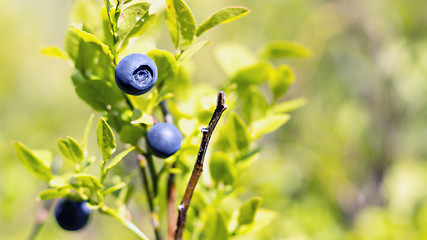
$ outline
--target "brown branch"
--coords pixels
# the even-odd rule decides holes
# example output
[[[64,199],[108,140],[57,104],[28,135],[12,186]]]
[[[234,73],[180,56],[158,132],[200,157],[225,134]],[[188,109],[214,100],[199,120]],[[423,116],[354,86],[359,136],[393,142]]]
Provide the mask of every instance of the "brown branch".
[[[184,230],[187,212],[189,207],[192,196],[198,181],[202,173],[203,169],[204,159],[211,136],[222,114],[227,108],[225,104],[225,93],[222,91],[218,92],[217,105],[212,117],[207,128],[203,128],[202,131],[203,136],[197,158],[188,184],[181,203],[178,207],[178,214],[177,228],[175,234],[175,240],[181,240]]]
[[[168,240],[173,240],[174,238],[175,233],[176,229],[176,223],[178,218],[178,214],[175,210],[176,195],[175,180],[175,174],[171,173],[170,173],[168,178],[167,195],[167,204],[168,224]],[[176,166],[173,163],[171,167],[172,167]]]

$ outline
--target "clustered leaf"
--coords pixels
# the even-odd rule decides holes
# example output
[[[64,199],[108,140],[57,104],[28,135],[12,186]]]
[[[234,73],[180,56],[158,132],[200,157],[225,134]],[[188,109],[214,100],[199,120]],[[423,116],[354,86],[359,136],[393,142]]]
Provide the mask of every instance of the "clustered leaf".
[[[102,156],[100,178],[85,172],[97,158],[87,154],[88,139],[94,115],[89,118],[80,143],[70,137],[58,139],[58,146],[63,157],[76,165],[75,171],[57,175],[52,174],[50,167],[52,157],[50,152],[32,151],[21,143],[15,142],[14,147],[23,165],[36,176],[49,183],[50,188],[40,192],[38,196],[41,200],[66,197],[71,199],[87,201],[101,212],[115,218],[142,239],[148,239],[136,226],[124,217],[125,208],[134,190],[130,180],[132,176],[113,176],[111,182],[104,181],[108,172],[133,151],[143,154],[150,154],[149,149],[143,150],[139,145],[141,138],[145,136],[148,127],[156,122],[155,116],[159,115],[161,102],[171,98],[167,105],[184,137],[182,148],[178,153],[165,160],[162,169],[157,175],[153,166],[149,175],[160,178],[162,172],[184,177],[189,171],[198,148],[200,134],[199,127],[207,124],[215,107],[214,96],[218,91],[213,88],[191,84],[185,61],[212,42],[205,40],[196,41],[202,34],[218,25],[231,22],[248,14],[250,10],[244,7],[227,7],[219,10],[198,26],[191,10],[184,0],[166,0],[165,18],[176,53],[172,54],[164,50],[154,49],[146,53],[157,64],[158,76],[155,88],[141,96],[124,95],[116,85],[114,75],[115,67],[125,48],[132,43],[131,39],[143,35],[153,25],[156,15],[150,12],[150,3],[130,0],[104,0],[104,7],[100,10],[96,0],[77,0],[72,14],[73,24],[66,32],[64,50],[52,46],[41,49],[43,54],[72,62],[75,68],[72,79],[77,95],[96,111],[102,114],[96,128],[97,144]],[[294,81],[296,77],[289,65],[275,65],[277,59],[309,57],[310,51],[301,44],[290,42],[272,42],[263,47],[258,58],[249,50],[240,45],[224,44],[217,48],[215,54],[228,79],[224,87],[229,99],[227,103],[233,110],[221,126],[209,162],[209,171],[213,184],[202,185],[200,192],[195,193],[186,226],[189,231],[199,228],[200,236],[208,240],[228,239],[237,234],[244,234],[238,229],[248,229],[263,222],[256,219],[262,214],[269,222],[274,214],[260,208],[262,199],[258,197],[251,198],[241,205],[240,209],[218,209],[225,197],[238,196],[240,187],[238,179],[244,164],[257,157],[261,150],[256,141],[263,136],[276,130],[291,118],[287,113],[304,105],[307,101],[303,98],[279,102]],[[117,148],[116,139],[113,130],[120,137],[120,141],[131,145],[113,156]],[[103,199],[108,194],[114,195],[117,210],[106,206]],[[153,196],[154,210],[165,204],[163,198]],[[229,228],[231,221],[237,222],[237,227],[233,232]],[[216,198],[212,200],[204,195],[215,191]],[[153,180],[153,187],[159,183]],[[196,217],[203,221],[196,223]]]
[[[153,14],[149,14],[149,9],[151,4],[146,2],[140,2],[128,6],[124,8],[121,12],[117,22],[117,31],[115,32],[115,36],[118,40],[118,49],[123,48],[127,46],[128,42],[131,38],[139,36],[143,34],[150,26],[153,23],[155,15]]]

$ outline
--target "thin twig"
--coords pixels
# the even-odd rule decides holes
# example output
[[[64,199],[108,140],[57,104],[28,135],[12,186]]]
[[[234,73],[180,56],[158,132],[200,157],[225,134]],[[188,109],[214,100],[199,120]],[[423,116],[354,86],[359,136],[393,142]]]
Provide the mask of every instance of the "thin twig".
[[[202,173],[203,169],[204,159],[211,136],[222,114],[227,108],[225,104],[225,93],[222,91],[218,92],[217,105],[212,117],[207,128],[203,128],[202,131],[203,136],[197,158],[188,184],[181,203],[178,207],[178,214],[177,228],[175,234],[175,240],[181,240],[183,233],[185,225],[186,217],[190,202],[194,191],[198,181]]]
[[[168,123],[173,123],[173,117],[170,113],[166,105],[166,104],[165,100],[164,100],[160,102],[161,109],[164,117],[164,121]]]
[[[167,195],[167,204],[168,224],[168,240],[173,240],[175,235],[177,219],[178,219],[178,215],[175,209],[176,196],[175,179],[175,174],[171,173],[170,173],[168,178]],[[175,165],[176,164],[172,164],[172,169]]]
[[[123,226],[134,233],[139,239],[144,240],[149,240],[149,238],[139,229],[131,222],[125,218],[124,218],[121,216],[114,210],[104,205],[103,207],[99,209],[100,212],[108,215],[114,218],[124,225]]]
[[[31,232],[28,238],[28,240],[32,240],[36,239],[42,228],[49,214],[50,209],[51,209],[53,204],[53,200],[49,200],[44,202],[42,207],[39,210],[38,214],[37,214],[35,222]]]
[[[139,166],[143,184],[145,189],[149,207],[151,215],[151,222],[154,229],[156,240],[161,240],[160,229],[158,220],[158,216],[155,210],[155,207],[153,202],[154,196],[153,198],[153,193],[150,187],[146,171],[146,167],[147,163],[146,158],[143,154],[137,154],[137,159]]]
[[[178,215],[175,209],[176,195],[175,179],[175,175],[174,173],[170,173],[168,177],[167,188],[167,205],[168,227],[168,240],[173,240],[175,235],[177,218],[178,218]],[[164,121],[168,123],[173,123],[173,117],[170,113],[166,105],[166,101],[164,99],[160,104],[162,112],[164,117]],[[170,168],[174,168],[175,167],[175,163],[173,163],[170,167]]]
[[[157,196],[158,188],[158,178],[153,159],[149,149],[147,149],[147,153],[143,154],[140,152],[136,151],[138,155],[137,154],[137,159],[140,169],[142,181],[145,189],[149,205],[151,216],[151,222],[154,229],[155,236],[157,240],[161,240],[160,228],[158,219],[158,215],[155,209],[155,204],[154,206],[153,199]],[[125,93],[124,95],[125,99],[128,106],[134,111],[134,106]],[[146,171],[146,167],[148,164],[148,171],[149,169],[151,180],[152,188],[151,190]],[[141,124],[146,130],[148,129],[145,125]],[[148,147],[148,141],[147,144]]]

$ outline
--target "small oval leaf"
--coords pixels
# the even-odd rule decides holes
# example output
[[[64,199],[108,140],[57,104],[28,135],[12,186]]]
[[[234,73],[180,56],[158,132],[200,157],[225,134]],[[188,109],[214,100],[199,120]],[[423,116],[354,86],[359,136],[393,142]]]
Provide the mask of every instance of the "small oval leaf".
[[[155,16],[154,14],[149,15],[149,9],[151,4],[146,2],[139,2],[134,4],[130,5],[123,9],[119,17],[117,25],[117,30],[115,34],[118,40],[118,48],[122,48],[126,46],[130,38],[142,35],[149,27],[154,22]]]
[[[72,28],[72,29],[80,38],[82,40],[85,42],[88,42],[93,43],[104,53],[112,60],[113,58],[113,56],[111,52],[109,46],[104,43],[100,41],[97,37],[92,34],[76,28]]]
[[[41,53],[44,55],[52,57],[60,58],[66,60],[68,60],[68,58],[67,56],[62,50],[55,46],[49,46],[51,47],[46,47],[41,49]]]
[[[178,68],[177,63],[175,58],[172,54],[167,51],[163,50],[158,50],[157,49],[150,51],[147,55],[155,62],[158,68],[158,73],[159,73],[156,85],[158,89],[161,89],[164,83],[169,79],[169,80],[174,78]]]
[[[204,33],[204,32],[217,25],[231,22],[239,18],[244,16],[250,12],[250,10],[244,7],[227,7],[216,12],[208,19],[200,25],[197,28],[196,32],[196,36],[199,36]]]
[[[105,120],[104,118],[101,118],[98,123],[97,128],[97,136],[98,146],[101,152],[103,158],[103,162],[109,160],[116,149],[117,145],[116,144],[115,138],[111,128]]]
[[[290,42],[272,42],[274,43],[270,43],[265,46],[261,53],[261,57],[268,59],[290,58],[305,58],[310,56],[310,51],[304,46],[298,43]]]
[[[189,46],[193,41],[196,31],[196,25],[194,17],[190,9],[187,5],[183,0],[166,0],[166,12],[165,16],[166,20],[172,40],[175,46],[175,48],[183,50]]]
[[[95,176],[87,174],[74,174],[71,179],[70,182],[71,185],[75,187],[84,187],[88,188],[93,192],[95,192],[102,189],[102,185],[98,178],[95,177]]]
[[[228,230],[226,225],[219,211],[213,208],[209,208],[207,211],[207,215],[205,224],[204,229],[206,237],[206,240],[227,240],[228,238]]]
[[[38,177],[42,179],[47,182],[51,180],[53,176],[51,172],[49,167],[41,160],[28,148],[23,144],[19,142],[14,142],[13,147],[14,145],[14,148],[17,153],[18,157],[27,169]]]
[[[263,83],[268,79],[270,72],[272,68],[271,64],[270,64],[266,62],[260,62],[258,63],[257,63],[239,70],[233,77],[231,81],[240,84],[246,85],[247,84],[256,84],[258,85]]]
[[[251,224],[254,220],[256,213],[262,202],[262,198],[258,197],[253,197],[242,204],[239,211],[238,222],[239,225],[246,225]]]
[[[58,139],[58,146],[61,152],[66,159],[68,159],[77,164],[80,164],[81,162],[84,158],[84,153],[82,148],[77,141],[70,137],[67,137],[63,139]]]
[[[295,79],[295,76],[292,70],[289,66],[285,65],[280,65],[280,66],[271,72],[269,80],[269,85],[272,92],[273,92],[274,98],[276,100],[280,97],[284,95],[287,91],[291,83],[293,83]]]
[[[135,148],[134,146],[131,147],[119,153],[115,156],[107,163],[106,168],[107,171],[119,163],[126,155],[136,149]]]
[[[242,151],[248,148],[250,143],[249,134],[248,129],[242,118],[234,112],[230,114],[229,119],[228,128],[230,135],[230,142],[235,142],[238,150]]]
[[[221,182],[225,184],[226,185],[232,185],[234,181],[235,175],[235,173],[233,164],[233,160],[225,153],[221,152],[216,152],[211,156],[209,167],[211,176],[215,183],[217,184]]]
[[[256,121],[252,123],[250,130],[252,139],[257,139],[261,137],[261,136],[274,131],[280,127],[287,122],[290,118],[290,116],[286,114],[277,114],[275,115],[270,115]]]

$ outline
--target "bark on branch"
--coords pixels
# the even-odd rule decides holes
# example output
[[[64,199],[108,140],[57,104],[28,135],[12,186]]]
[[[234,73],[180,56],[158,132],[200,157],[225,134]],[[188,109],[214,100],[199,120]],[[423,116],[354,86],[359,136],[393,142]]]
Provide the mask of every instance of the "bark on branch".
[[[202,131],[203,136],[196,161],[189,181],[181,203],[178,207],[178,215],[177,228],[175,234],[175,240],[181,240],[183,233],[185,225],[186,217],[190,202],[196,186],[201,175],[203,170],[204,159],[211,136],[217,124],[220,119],[223,112],[227,109],[227,105],[225,105],[225,93],[221,90],[218,95],[216,108],[210,121],[207,128],[203,128]]]

